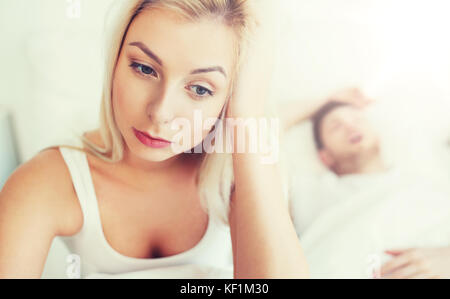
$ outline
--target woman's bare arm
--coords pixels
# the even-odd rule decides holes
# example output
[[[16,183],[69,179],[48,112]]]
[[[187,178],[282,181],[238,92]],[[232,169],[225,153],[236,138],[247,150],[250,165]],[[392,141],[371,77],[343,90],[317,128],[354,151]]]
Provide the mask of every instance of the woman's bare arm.
[[[234,278],[306,278],[308,274],[308,267],[285,201],[283,197],[278,165],[261,164],[258,155],[246,154],[237,154],[234,159],[235,189],[232,199],[230,215],[230,224],[233,244],[234,262]]]
[[[230,221],[234,261],[234,278],[305,278],[308,274],[307,264],[297,235],[289,213],[288,206],[284,196],[280,171],[277,161],[269,164],[263,163],[264,153],[248,153],[248,147],[246,153],[239,153],[235,151],[241,142],[248,143],[251,132],[249,127],[244,127],[245,134],[241,135],[236,132],[234,139],[235,150],[233,154],[233,160],[235,187],[231,200]],[[266,33],[265,29],[271,26],[270,20],[260,20],[249,45],[248,56],[243,67],[240,71],[236,88],[228,112],[228,117],[247,119],[252,118],[259,119],[264,118],[269,84],[271,80],[270,74],[273,67],[273,47],[273,42]],[[262,16],[271,10],[257,12],[256,15]],[[258,2],[258,8],[262,7],[262,2]],[[275,1],[268,1],[273,5]],[[278,147],[277,140],[273,140]]]
[[[75,218],[66,213],[74,206],[68,201],[69,181],[61,179],[67,174],[58,152],[54,150],[47,150],[37,155],[32,159],[18,168],[10,177],[0,193],[0,278],[41,278],[46,259],[54,237],[58,235],[70,234],[74,232]]]

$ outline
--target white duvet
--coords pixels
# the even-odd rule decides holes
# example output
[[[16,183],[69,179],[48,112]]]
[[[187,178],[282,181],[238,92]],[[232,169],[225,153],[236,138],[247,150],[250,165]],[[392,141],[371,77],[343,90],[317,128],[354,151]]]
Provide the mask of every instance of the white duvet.
[[[293,197],[293,214],[297,227],[301,224],[299,234],[310,268],[312,278],[370,278],[380,265],[389,259],[384,250],[398,248],[450,246],[450,195],[445,186],[432,182],[428,182],[426,177],[410,176],[396,172],[380,176],[354,177],[331,184],[319,186],[327,194],[326,198],[318,196],[311,198]],[[314,206],[321,208],[315,210],[309,223],[303,223],[299,217],[308,215],[307,206],[314,212]],[[300,204],[306,200],[311,200],[308,204]]]

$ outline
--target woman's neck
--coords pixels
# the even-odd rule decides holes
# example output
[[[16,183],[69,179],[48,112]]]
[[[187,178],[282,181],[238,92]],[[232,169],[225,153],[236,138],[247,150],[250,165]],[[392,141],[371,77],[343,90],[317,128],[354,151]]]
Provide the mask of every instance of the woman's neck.
[[[145,178],[161,174],[170,174],[183,172],[187,171],[191,173],[196,171],[199,168],[200,164],[204,157],[198,154],[188,154],[182,153],[163,161],[148,161],[137,156],[130,152],[128,148],[124,148],[124,157],[120,163],[123,170],[134,177],[141,177]]]

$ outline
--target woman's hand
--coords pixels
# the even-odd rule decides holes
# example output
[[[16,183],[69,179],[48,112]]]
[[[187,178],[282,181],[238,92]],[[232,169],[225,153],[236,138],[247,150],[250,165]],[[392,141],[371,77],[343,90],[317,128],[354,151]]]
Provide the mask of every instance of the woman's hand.
[[[441,248],[412,249],[400,250],[390,250],[385,252],[393,256],[393,258],[382,266],[380,274],[382,278],[450,278],[450,247],[445,247]]]
[[[231,101],[228,107],[227,116],[235,118],[238,117],[248,117],[263,116],[265,105],[267,99],[274,66],[275,54],[275,33],[277,27],[275,21],[276,17],[275,6],[276,1],[264,0],[259,0],[255,2],[251,1],[248,3],[251,7],[252,16],[253,15],[248,38],[244,43],[244,49],[241,68],[237,76]]]

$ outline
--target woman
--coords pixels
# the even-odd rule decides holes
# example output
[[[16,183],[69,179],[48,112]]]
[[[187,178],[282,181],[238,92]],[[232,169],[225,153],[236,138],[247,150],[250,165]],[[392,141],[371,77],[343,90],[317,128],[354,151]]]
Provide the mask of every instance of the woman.
[[[184,120],[191,128],[195,126],[194,114],[200,114],[203,121],[209,118],[219,118],[217,125],[224,123],[225,118],[262,116],[266,85],[270,71],[261,72],[261,66],[267,63],[268,47],[261,47],[264,37],[262,15],[250,0],[138,0],[129,2],[112,42],[102,104],[100,129],[83,135],[83,152],[65,147],[44,150],[13,173],[0,195],[0,277],[40,277],[52,239],[61,235],[70,248],[81,257],[83,275],[93,272],[119,273],[189,263],[204,263],[210,266],[221,265],[228,254],[217,249],[226,247],[227,235],[223,233],[228,227],[231,234],[234,278],[281,278],[304,277],[307,271],[301,248],[282,196],[281,181],[276,164],[261,165],[258,154],[185,153],[207,139],[213,131],[213,122],[204,129],[200,137],[193,133],[183,140],[178,140],[173,125],[178,118]],[[234,133],[233,145],[241,141]],[[250,133],[246,129],[245,141]]]

